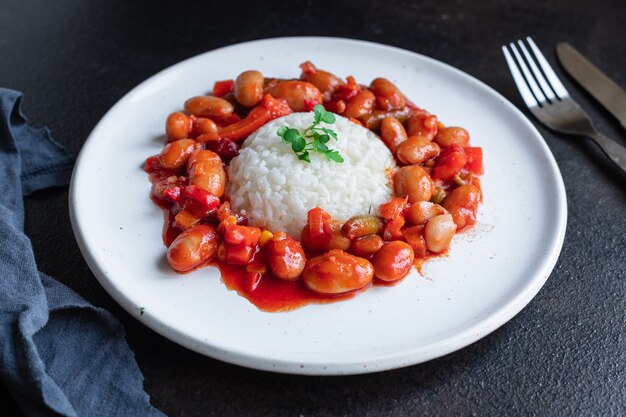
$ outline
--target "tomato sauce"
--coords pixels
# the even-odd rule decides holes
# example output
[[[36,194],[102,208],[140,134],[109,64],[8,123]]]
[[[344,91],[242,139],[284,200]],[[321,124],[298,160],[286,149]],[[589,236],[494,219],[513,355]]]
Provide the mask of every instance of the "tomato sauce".
[[[248,300],[260,310],[268,312],[287,312],[311,304],[324,304],[342,301],[350,299],[372,287],[393,287],[404,281],[410,274],[405,277],[395,281],[384,281],[376,278],[369,284],[358,290],[338,295],[327,295],[315,293],[307,288],[301,279],[290,281],[281,280],[269,273],[263,274],[253,290],[245,266],[233,265],[218,261],[212,261],[209,265],[219,268],[222,280],[228,289],[237,293]],[[414,268],[423,276],[423,267],[430,259],[447,256],[447,254],[431,254],[426,257],[414,259]]]
[[[169,247],[172,242],[180,235],[181,231],[180,229],[174,226],[174,221],[175,215],[168,209],[163,209],[163,222],[162,239],[165,246]]]
[[[350,299],[372,287],[393,287],[404,281],[409,276],[393,281],[385,281],[374,278],[372,282],[361,289],[337,295],[328,295],[316,293],[308,289],[301,279],[290,281],[282,280],[276,277],[269,272],[262,274],[258,282],[251,282],[245,265],[233,265],[222,261],[214,260],[208,263],[200,265],[197,270],[210,266],[220,269],[221,278],[226,287],[230,290],[245,298],[262,311],[271,312],[282,312],[291,311],[309,304],[324,304],[342,301]],[[174,215],[170,209],[162,207],[164,219],[162,236],[164,244],[167,248],[182,231],[174,224]],[[423,267],[430,259],[447,256],[447,252],[443,254],[429,254],[425,257],[414,259],[413,267],[423,276]],[[308,259],[320,254],[319,252],[307,250],[306,254]],[[163,204],[156,202],[159,206]],[[178,272],[182,275],[187,274]]]
[[[275,277],[270,273],[264,273],[255,288],[251,290],[251,284],[246,273],[246,266],[232,265],[219,261],[215,261],[210,264],[219,268],[224,283],[229,290],[235,291],[241,296],[247,299],[259,309],[268,312],[279,312],[290,311],[309,304],[325,304],[349,299],[366,290],[370,285],[359,290],[338,295],[327,295],[315,293],[307,288],[301,279],[293,281],[282,280]]]

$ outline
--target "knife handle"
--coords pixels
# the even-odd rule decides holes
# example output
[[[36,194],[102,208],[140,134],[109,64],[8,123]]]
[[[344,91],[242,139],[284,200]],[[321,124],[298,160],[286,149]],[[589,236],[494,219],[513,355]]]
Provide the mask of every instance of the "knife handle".
[[[626,148],[625,148],[606,136],[601,133],[595,131],[588,135],[616,165],[626,172]]]

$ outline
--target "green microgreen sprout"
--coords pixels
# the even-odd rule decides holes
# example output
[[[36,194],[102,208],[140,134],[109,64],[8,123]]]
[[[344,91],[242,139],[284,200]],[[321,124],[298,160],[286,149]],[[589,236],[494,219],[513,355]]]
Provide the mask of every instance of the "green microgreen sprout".
[[[296,129],[283,126],[278,129],[277,134],[282,138],[285,143],[290,143],[293,151],[299,159],[310,163],[310,152],[315,152],[323,154],[327,160],[342,163],[344,160],[337,150],[330,149],[327,145],[331,138],[338,140],[337,134],[330,128],[319,126],[320,123],[333,124],[336,120],[335,115],[331,112],[327,112],[322,105],[319,104],[314,107],[314,121],[312,125],[307,128],[301,133]]]

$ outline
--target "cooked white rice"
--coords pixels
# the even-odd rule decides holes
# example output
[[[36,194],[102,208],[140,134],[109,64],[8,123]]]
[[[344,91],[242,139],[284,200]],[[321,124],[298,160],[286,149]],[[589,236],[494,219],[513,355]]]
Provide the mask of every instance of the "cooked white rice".
[[[298,160],[290,145],[284,142],[277,134],[278,127],[287,126],[302,131],[313,123],[313,113],[294,113],[268,123],[247,138],[238,156],[232,160],[228,169],[228,181],[226,193],[235,209],[246,211],[250,224],[276,231],[284,231],[299,240],[301,231],[307,220],[307,212],[314,207],[320,207],[331,214],[333,218],[344,221],[357,214],[376,213],[379,205],[392,197],[391,174],[396,166],[391,153],[375,134],[341,116],[336,117],[336,123],[329,125],[338,135],[338,141],[333,139],[327,144],[330,148],[338,150],[344,159],[343,163],[327,161],[323,155],[311,152],[311,163]]]

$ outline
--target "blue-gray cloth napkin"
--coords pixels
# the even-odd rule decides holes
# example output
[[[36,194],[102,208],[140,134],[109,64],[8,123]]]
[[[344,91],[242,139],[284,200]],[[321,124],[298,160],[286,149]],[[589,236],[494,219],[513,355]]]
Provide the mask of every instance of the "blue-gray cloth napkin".
[[[94,307],[69,288],[38,271],[30,241],[23,231],[24,214],[23,196],[47,187],[66,185],[70,177],[73,161],[62,147],[52,139],[48,130],[30,128],[20,110],[21,94],[15,91],[0,88],[0,376],[24,413],[30,416],[164,416],[150,405],[148,396],[143,389],[143,377],[125,340],[122,325],[107,311]]]

